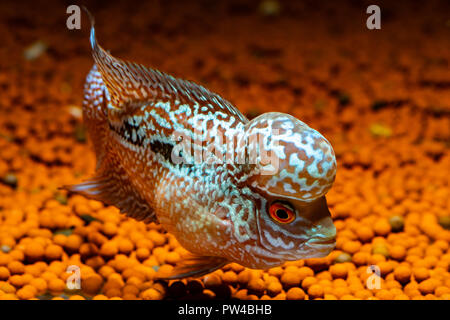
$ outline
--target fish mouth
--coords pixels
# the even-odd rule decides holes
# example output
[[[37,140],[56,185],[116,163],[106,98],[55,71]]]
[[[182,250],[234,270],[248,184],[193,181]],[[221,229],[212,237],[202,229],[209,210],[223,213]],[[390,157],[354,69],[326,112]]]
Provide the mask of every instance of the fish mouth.
[[[325,238],[313,239],[307,242],[307,246],[311,248],[320,252],[326,256],[327,255],[335,248],[336,244],[336,239],[335,237],[331,237],[329,238]]]
[[[315,239],[309,242],[310,245],[322,245],[326,246],[331,245],[335,245],[336,241],[336,239],[334,236],[333,238],[323,239]]]
[[[326,238],[312,239],[309,241],[307,241],[304,248],[308,251],[307,258],[322,258],[328,256],[334,249],[336,244],[334,236],[333,238]]]

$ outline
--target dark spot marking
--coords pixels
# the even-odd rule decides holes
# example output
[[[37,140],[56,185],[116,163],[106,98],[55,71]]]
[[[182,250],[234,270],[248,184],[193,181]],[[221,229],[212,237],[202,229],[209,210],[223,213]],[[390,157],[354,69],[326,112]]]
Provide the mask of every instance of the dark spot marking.
[[[118,127],[114,126],[110,123],[109,124],[110,129],[117,133],[119,135],[125,140],[131,144],[135,145],[136,146],[141,146],[143,145],[144,137],[138,135],[139,126],[129,123],[127,119],[123,121],[122,125]],[[133,138],[133,131],[134,129],[136,136],[136,138],[133,142],[132,136]]]
[[[163,142],[158,140],[154,140],[150,142],[150,147],[152,151],[161,155],[162,155],[165,160],[170,162],[173,163],[171,158],[172,152],[174,146],[168,143]]]

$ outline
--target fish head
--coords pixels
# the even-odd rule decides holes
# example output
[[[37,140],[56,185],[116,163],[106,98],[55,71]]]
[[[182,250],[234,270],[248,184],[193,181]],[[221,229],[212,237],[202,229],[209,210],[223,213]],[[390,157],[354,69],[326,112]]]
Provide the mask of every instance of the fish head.
[[[249,122],[246,129],[248,140],[259,141],[256,148],[249,145],[249,159],[256,159],[253,171],[248,174],[245,183],[253,192],[258,203],[257,218],[259,238],[259,245],[268,253],[268,258],[276,258],[280,260],[296,260],[308,258],[323,257],[329,254],[335,247],[336,230],[329,212],[325,196],[335,180],[336,168],[336,158],[331,145],[320,133],[294,117],[287,114],[277,113],[266,113]],[[257,152],[256,156],[252,156],[252,151]],[[265,159],[262,153],[267,153]]]

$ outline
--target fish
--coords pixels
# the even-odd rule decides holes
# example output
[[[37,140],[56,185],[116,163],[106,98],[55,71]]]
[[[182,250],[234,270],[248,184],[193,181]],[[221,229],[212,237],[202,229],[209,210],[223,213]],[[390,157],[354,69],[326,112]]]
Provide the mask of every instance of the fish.
[[[325,196],[334,183],[337,167],[335,154],[330,143],[323,135],[292,115],[276,112],[264,113],[249,121],[233,104],[202,86],[191,81],[180,79],[137,63],[116,58],[97,42],[94,17],[87,10],[90,20],[90,43],[94,64],[86,78],[82,110],[84,123],[96,156],[96,168],[93,177],[79,184],[63,187],[67,190],[118,208],[123,214],[140,221],[158,223],[177,240],[190,254],[173,268],[172,273],[159,277],[163,279],[177,279],[202,276],[233,262],[252,269],[268,269],[290,261],[327,256],[335,247],[336,231]]]

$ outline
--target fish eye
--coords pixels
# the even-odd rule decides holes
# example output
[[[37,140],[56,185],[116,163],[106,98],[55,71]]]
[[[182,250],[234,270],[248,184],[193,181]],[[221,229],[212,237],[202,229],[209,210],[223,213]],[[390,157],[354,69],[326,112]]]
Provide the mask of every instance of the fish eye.
[[[296,216],[294,210],[288,205],[283,203],[277,202],[276,202],[272,204],[271,205],[269,209],[269,213],[272,219],[279,223],[286,224],[286,223],[290,223],[294,220]]]

